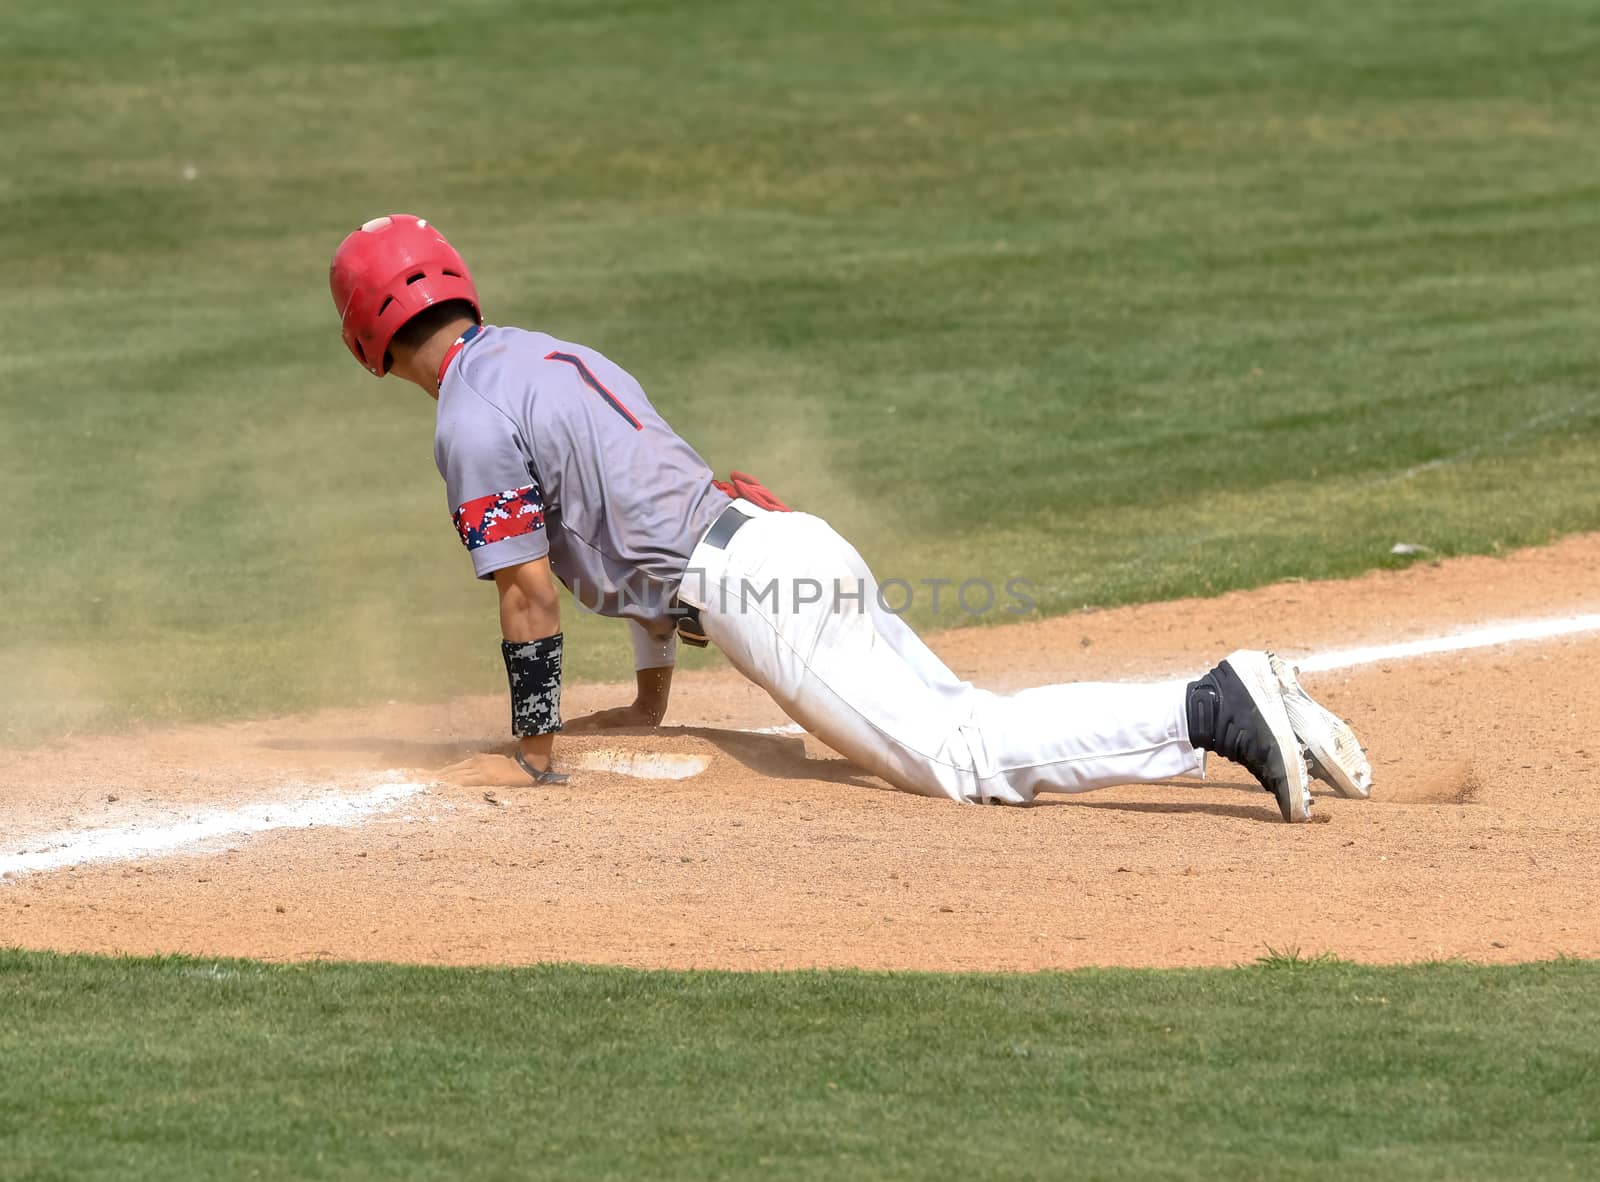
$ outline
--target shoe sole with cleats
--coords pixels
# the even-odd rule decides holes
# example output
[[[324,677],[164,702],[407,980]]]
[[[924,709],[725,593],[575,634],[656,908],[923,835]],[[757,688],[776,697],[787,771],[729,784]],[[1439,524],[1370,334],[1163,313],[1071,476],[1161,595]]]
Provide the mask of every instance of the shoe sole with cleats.
[[[1310,697],[1299,683],[1296,668],[1272,654],[1269,659],[1283,697],[1286,712],[1293,730],[1305,750],[1309,774],[1329,785],[1345,797],[1364,799],[1369,797],[1372,779],[1371,767],[1351,727],[1340,718]]]

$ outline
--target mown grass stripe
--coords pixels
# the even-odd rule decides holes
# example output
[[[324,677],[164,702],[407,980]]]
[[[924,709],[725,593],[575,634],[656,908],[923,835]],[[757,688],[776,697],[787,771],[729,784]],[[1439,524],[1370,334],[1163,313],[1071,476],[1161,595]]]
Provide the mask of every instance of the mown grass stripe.
[[[1259,966],[1229,970],[1094,970],[1042,974],[680,973],[563,966],[486,970],[165,959],[125,960],[0,951],[0,1129],[7,1147],[2,1169],[23,1176],[154,1178],[237,1176],[633,1178],[1231,1178],[1243,1175],[1315,1179],[1580,1177],[1600,1166],[1600,964],[1572,961],[1497,967],[1449,964],[1380,968],[1280,955]]]

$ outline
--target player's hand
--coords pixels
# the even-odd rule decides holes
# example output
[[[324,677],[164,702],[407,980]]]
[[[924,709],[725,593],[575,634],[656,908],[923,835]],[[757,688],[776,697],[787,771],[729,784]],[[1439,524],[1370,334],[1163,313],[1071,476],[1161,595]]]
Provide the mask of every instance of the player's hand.
[[[467,787],[529,787],[533,782],[528,773],[510,756],[498,754],[479,754],[445,767],[437,775],[444,782]],[[540,770],[548,770],[548,760],[545,764]]]
[[[591,733],[608,730],[628,728],[650,728],[659,724],[659,715],[638,701],[629,705],[597,711],[563,723],[563,732],[569,734]]]

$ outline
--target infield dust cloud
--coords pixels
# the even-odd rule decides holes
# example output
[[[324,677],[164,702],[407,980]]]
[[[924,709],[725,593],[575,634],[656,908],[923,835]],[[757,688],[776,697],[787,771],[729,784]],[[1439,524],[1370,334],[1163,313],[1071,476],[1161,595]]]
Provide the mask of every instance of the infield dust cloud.
[[[413,390],[396,388],[329,421],[302,404],[279,407],[281,439],[265,453],[240,440],[214,438],[220,427],[186,422],[175,407],[165,429],[176,449],[140,462],[114,512],[86,526],[96,562],[58,569],[11,610],[0,652],[0,744],[34,744],[64,735],[103,733],[396,701],[425,702],[504,693],[493,585],[476,580],[454,534],[431,456],[432,406]],[[913,523],[887,515],[869,491],[873,480],[835,440],[825,400],[811,391],[829,377],[763,352],[667,366],[627,357],[671,421],[720,477],[735,469],[751,472],[794,507],[826,517],[857,545],[880,576],[937,573],[895,567]],[[570,681],[626,679],[630,670],[626,625],[570,609],[565,611]],[[760,390],[757,415],[741,389]],[[717,658],[686,653],[691,668]],[[360,432],[346,426],[365,415]]]
[[[0,746],[30,746],[56,736],[96,732],[107,724],[109,686],[93,667],[79,656],[44,649],[8,647],[0,651]]]

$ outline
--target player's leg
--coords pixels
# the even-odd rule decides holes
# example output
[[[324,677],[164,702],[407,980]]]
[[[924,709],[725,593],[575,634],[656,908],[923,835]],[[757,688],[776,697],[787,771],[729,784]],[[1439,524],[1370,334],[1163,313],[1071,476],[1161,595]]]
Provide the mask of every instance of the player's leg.
[[[707,635],[742,674],[769,692],[788,716],[840,753],[896,785],[926,794],[971,798],[956,766],[941,767],[936,755],[944,735],[964,713],[965,687],[951,674],[934,687],[877,632],[859,594],[836,605],[822,593],[855,577],[845,547],[825,524],[804,514],[769,514],[758,511],[723,549],[697,546],[680,596],[697,606]],[[874,687],[863,709],[863,686]]]
[[[768,690],[791,717],[844,755],[901,787],[962,800],[1027,801],[1038,791],[1082,791],[1119,783],[1144,782],[1200,770],[1203,758],[1188,736],[1189,685],[1183,682],[1140,685],[1083,683],[1046,687],[1003,699],[959,681],[918,642],[913,646],[874,615],[861,598],[801,600],[794,587],[832,586],[870,575],[853,548],[819,519],[794,514],[765,516],[736,535],[725,552],[695,554],[708,579],[701,613],[708,634],[744,674]]]
[[[977,758],[975,776],[1005,781],[1003,790],[983,790],[985,797],[1004,799],[1045,791],[1081,791],[1106,784],[1161,778],[1160,773],[1130,774],[1128,742],[1149,741],[1150,735],[1127,733],[1129,719],[1157,717],[1174,692],[1182,694],[1181,721],[1191,746],[1221,753],[1248,768],[1276,796],[1285,820],[1306,820],[1311,806],[1307,777],[1299,768],[1302,751],[1310,774],[1349,796],[1367,796],[1371,770],[1350,726],[1305,694],[1290,665],[1266,653],[1238,651],[1196,682],[1179,681],[1160,686],[1086,683],[1047,686],[1006,697],[979,690],[957,677],[877,594],[864,599],[876,631],[940,697],[964,696],[971,712],[964,726],[982,741],[967,744]],[[1088,716],[1084,698],[1120,727],[1078,730],[1063,741],[1059,734],[1061,717]],[[851,571],[869,587],[877,584],[858,552],[840,536]],[[982,753],[993,752],[994,774],[986,772]],[[1040,750],[1040,735],[1053,738],[1053,750]],[[1109,753],[1120,753],[1109,767],[1100,766]]]
[[[972,689],[970,685],[948,668],[944,661],[933,652],[901,615],[890,609],[870,569],[853,546],[840,536],[847,550],[846,557],[853,577],[866,586],[865,605],[875,630],[905,662],[913,667],[927,685],[953,692]]]
[[[1188,742],[1184,715],[1186,683],[1142,684],[1084,682],[1046,686],[1004,697],[975,687],[955,675],[900,616],[887,608],[868,565],[852,545],[822,521],[809,528],[826,536],[855,581],[868,589],[862,600],[875,636],[872,646],[886,645],[936,699],[932,705],[913,690],[903,690],[890,701],[907,701],[913,719],[884,718],[890,706],[876,689],[887,654],[879,654],[873,679],[863,681],[856,672],[864,648],[846,624],[833,639],[848,663],[841,677],[825,678],[832,689],[878,725],[908,739],[916,734],[918,718],[929,720],[919,747],[942,746],[941,760],[954,761],[967,799],[1029,800],[1039,791],[1077,792],[1118,784],[1151,781],[1203,770],[1203,758]],[[830,547],[818,542],[811,549],[825,553]]]
[[[1368,798],[1372,780],[1371,766],[1351,726],[1308,695],[1298,681],[1296,669],[1288,662],[1270,654],[1265,657],[1277,684],[1294,738],[1304,755],[1309,777],[1322,781],[1346,797]],[[880,595],[869,595],[865,601],[877,631],[916,672],[928,686],[946,694],[973,690],[944,664],[898,614],[890,610]],[[1246,675],[1257,682],[1256,694],[1265,699],[1276,698],[1259,653],[1239,657]],[[849,551],[851,570],[865,583],[876,586],[870,571],[855,549],[842,539]],[[1304,812],[1295,792],[1287,791],[1287,800],[1281,800],[1286,816]],[[1217,750],[1230,740],[1226,731],[1213,737]],[[1036,791],[1059,790],[1051,783],[1043,783]],[[1025,735],[1033,733],[1024,716],[1021,724]],[[1268,702],[1266,714],[1274,714],[1276,702]],[[1239,709],[1248,713],[1250,708],[1240,700]],[[1236,746],[1241,740],[1237,732],[1231,739]],[[1210,748],[1213,740],[1201,738]]]

